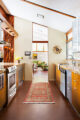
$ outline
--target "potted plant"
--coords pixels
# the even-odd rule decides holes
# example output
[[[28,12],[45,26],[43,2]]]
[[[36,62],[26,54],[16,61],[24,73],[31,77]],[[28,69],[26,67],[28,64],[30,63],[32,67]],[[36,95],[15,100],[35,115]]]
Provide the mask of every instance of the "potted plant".
[[[15,58],[18,62],[19,64],[20,62],[23,58],[24,57],[15,57]]]

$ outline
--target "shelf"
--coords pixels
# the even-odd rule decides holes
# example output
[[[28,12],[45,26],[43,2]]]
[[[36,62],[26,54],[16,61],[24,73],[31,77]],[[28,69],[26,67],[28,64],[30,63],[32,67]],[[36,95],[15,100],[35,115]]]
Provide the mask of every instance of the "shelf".
[[[17,37],[18,35],[18,34],[8,22],[6,21],[7,22],[2,22],[1,26],[2,28],[3,29],[7,32],[12,36]]]
[[[8,33],[12,36],[17,37],[18,35],[18,34],[11,25],[8,21],[8,16],[2,8],[0,5],[0,19],[2,22],[2,28]]]

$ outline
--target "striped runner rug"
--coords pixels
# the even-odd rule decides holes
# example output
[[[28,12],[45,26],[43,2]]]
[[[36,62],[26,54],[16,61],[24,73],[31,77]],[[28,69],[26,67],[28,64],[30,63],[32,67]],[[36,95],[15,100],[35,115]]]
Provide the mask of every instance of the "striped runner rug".
[[[30,87],[28,92],[24,101],[24,103],[55,103],[54,100],[53,94],[51,90],[50,84],[48,83],[32,83]]]

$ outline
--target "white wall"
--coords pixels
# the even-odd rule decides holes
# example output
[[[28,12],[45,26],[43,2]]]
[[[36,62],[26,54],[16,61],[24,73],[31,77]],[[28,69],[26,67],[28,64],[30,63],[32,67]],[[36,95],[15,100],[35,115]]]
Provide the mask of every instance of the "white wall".
[[[32,80],[32,60],[31,60],[23,54],[25,53],[23,52],[28,51],[32,51],[32,22],[26,20],[16,17],[15,18],[14,27],[17,32],[18,32],[19,36],[16,38],[15,39],[14,44],[14,48],[15,52],[14,50],[15,55],[13,56],[21,57],[19,56],[23,57],[23,61],[21,61],[26,63],[25,66],[25,80]]]
[[[49,28],[48,31],[49,45],[49,80],[54,80],[55,78],[55,72],[53,68],[53,64],[57,64],[65,60],[66,58],[66,37],[65,33],[61,32],[57,30],[55,30],[51,28]],[[56,46],[56,45],[60,47],[62,50],[63,51],[59,54],[55,54],[53,51],[53,47]]]
[[[16,17],[15,16],[15,21],[14,25],[15,29],[18,33],[19,35],[15,40],[14,44],[15,48],[15,56],[22,56],[24,58],[23,61],[24,62],[26,63],[25,72],[25,79],[28,80],[32,80],[32,60],[28,59],[29,58],[24,56],[24,52],[28,50],[31,51],[32,51],[32,22]],[[55,78],[55,73],[53,68],[53,64],[56,64],[62,62],[65,58],[66,60],[66,38],[64,33],[53,29],[52,28],[48,28],[49,32],[48,38],[49,40],[49,54],[48,52],[49,56],[49,80],[54,80]],[[57,53],[56,55],[53,51],[53,47],[56,45],[59,45],[62,49],[62,53],[57,55]]]

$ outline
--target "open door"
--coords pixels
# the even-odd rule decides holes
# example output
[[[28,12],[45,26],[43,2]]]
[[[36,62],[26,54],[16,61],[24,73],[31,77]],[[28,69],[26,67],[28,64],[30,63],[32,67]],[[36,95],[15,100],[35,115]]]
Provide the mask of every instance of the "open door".
[[[32,48],[32,53],[33,67],[33,80],[31,81],[36,82],[48,82],[48,28],[44,26],[34,23],[33,24],[33,33]]]

